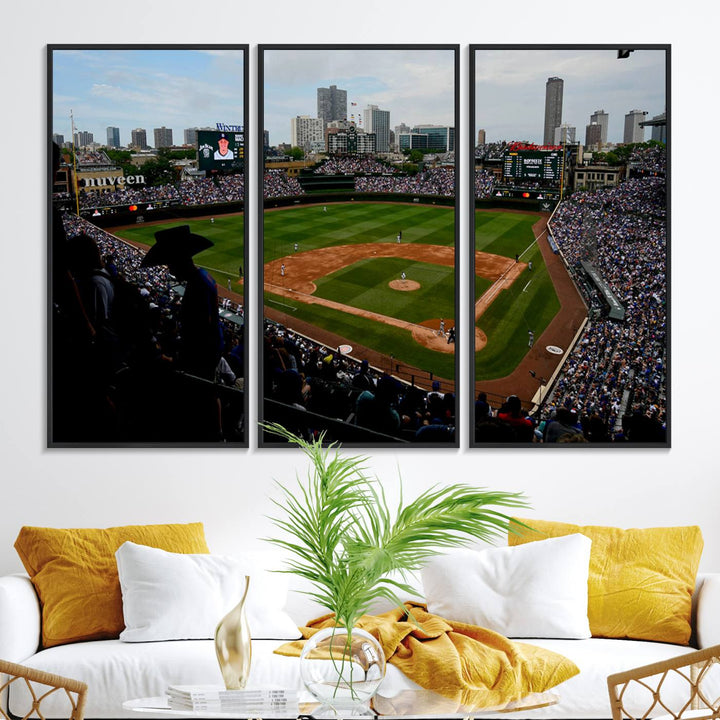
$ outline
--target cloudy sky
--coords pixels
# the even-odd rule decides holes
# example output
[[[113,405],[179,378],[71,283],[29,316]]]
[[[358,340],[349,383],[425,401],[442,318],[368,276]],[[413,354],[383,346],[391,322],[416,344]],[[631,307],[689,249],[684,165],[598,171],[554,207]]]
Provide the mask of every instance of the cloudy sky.
[[[317,117],[317,88],[334,85],[347,91],[348,114],[355,113],[356,121],[369,104],[377,105],[380,109],[390,111],[390,126],[421,124],[454,125],[454,54],[452,50],[413,49],[327,50],[263,50],[264,129],[269,131],[271,145],[290,141],[290,119],[298,115]]]
[[[183,130],[192,127],[214,126],[219,123],[243,125],[243,53],[239,50],[201,50],[193,49],[117,50],[104,49],[100,50],[54,50],[52,61],[53,96],[52,101],[52,131],[64,135],[66,142],[71,139],[70,112],[74,115],[76,131],[91,131],[96,142],[104,144],[107,138],[106,127],[111,126],[120,127],[120,141],[123,146],[129,144],[131,129],[142,128],[146,129],[149,146],[153,144],[153,128],[164,126],[172,129],[174,144],[183,144]]]
[[[554,75],[564,80],[562,120],[577,128],[576,139],[584,143],[586,126],[590,121],[590,115],[601,109],[609,113],[608,142],[623,142],[624,115],[634,108],[648,112],[648,119],[665,111],[665,52],[658,50],[636,50],[626,59],[617,59],[617,50],[545,50],[477,49],[475,53],[475,139],[479,128],[486,129],[486,141],[521,140],[542,144],[544,119],[545,85],[548,78]],[[650,129],[646,129],[646,139],[650,139]]]

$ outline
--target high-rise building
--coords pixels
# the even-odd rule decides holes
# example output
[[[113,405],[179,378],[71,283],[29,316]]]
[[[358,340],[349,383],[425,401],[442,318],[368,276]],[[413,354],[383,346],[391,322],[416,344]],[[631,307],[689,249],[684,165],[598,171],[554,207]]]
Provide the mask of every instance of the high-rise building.
[[[427,149],[429,137],[427,134],[409,132],[407,133],[402,133],[398,135],[398,146],[401,151],[406,150],[420,149],[423,150]]]
[[[561,125],[562,121],[562,109],[564,81],[558,77],[549,77],[546,83],[546,96],[545,103],[544,124],[543,145],[550,145],[554,143],[555,129]]]
[[[86,131],[79,131],[74,134],[74,141],[76,147],[85,147],[90,146],[94,142],[94,138],[93,133]]]
[[[552,143],[545,143],[548,144],[560,145],[563,144],[574,144],[576,137],[576,127],[571,126],[567,123],[564,123],[555,128],[555,130]]]
[[[146,150],[148,147],[147,142],[147,138],[146,129],[138,128],[131,131],[131,146],[137,149],[142,150]]]
[[[651,140],[664,143],[667,143],[667,136],[666,113],[662,113],[659,115],[653,116],[652,121],[653,123],[651,133]]]
[[[184,129],[184,135],[183,133],[184,141],[184,145],[197,146],[197,137],[198,127],[193,127]]]
[[[106,130],[107,136],[107,148],[120,148],[120,132],[118,127],[108,126]]]
[[[376,150],[379,154],[390,150],[390,112],[388,111],[379,109],[377,105],[370,105],[363,111],[364,129],[367,133],[374,133],[376,136]]]
[[[486,142],[486,133],[485,129],[479,129],[478,131],[477,140],[477,144],[480,145],[484,145]]]
[[[164,126],[160,128],[154,128],[153,132],[154,134],[154,147],[157,149],[165,147],[172,147],[173,143],[172,129]]]
[[[344,120],[348,118],[347,109],[347,90],[338,89],[336,85],[332,85],[328,88],[317,88],[317,118],[322,120],[325,123],[338,120]]]
[[[439,152],[451,152],[455,150],[455,134],[454,127],[431,125],[420,125],[412,128],[412,133],[424,134],[428,136],[427,148],[436,150]]]
[[[608,141],[608,133],[609,115],[602,109],[600,110],[596,110],[590,117],[590,123],[596,123],[600,125],[601,130],[600,145],[606,145]]]
[[[632,143],[639,143],[644,142],[644,127],[639,124],[645,119],[647,112],[635,109],[628,112],[625,116],[623,143],[627,144]]]
[[[64,135],[58,133],[54,133],[52,137],[54,143],[55,142],[58,146],[62,147],[65,141],[64,139]]]
[[[322,119],[307,116],[297,116],[291,119],[291,146],[303,148],[308,153],[313,143],[318,142],[324,143],[324,128]]]
[[[586,126],[585,141],[585,146],[590,149],[599,150],[602,145],[601,139],[602,135],[602,126],[597,122],[592,122]]]

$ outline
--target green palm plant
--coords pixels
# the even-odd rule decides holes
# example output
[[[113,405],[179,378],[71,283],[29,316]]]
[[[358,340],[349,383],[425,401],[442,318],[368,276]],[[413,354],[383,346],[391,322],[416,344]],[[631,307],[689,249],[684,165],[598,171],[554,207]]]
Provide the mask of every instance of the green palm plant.
[[[414,593],[406,581],[405,572],[419,569],[426,559],[446,549],[467,545],[474,540],[487,541],[508,531],[510,517],[492,507],[528,507],[522,493],[499,492],[458,484],[428,490],[406,505],[401,498],[395,513],[391,511],[380,483],[365,474],[366,457],[341,455],[337,443],[324,446],[322,434],[317,440],[306,441],[277,424],[269,423],[264,428],[301,448],[310,461],[307,483],[299,482],[296,493],[278,482],[282,497],[272,501],[283,515],[269,518],[287,537],[266,539],[290,553],[287,569],[309,580],[313,588],[306,593],[335,613],[336,626],[346,627],[349,635],[357,621],[378,598],[385,598],[402,607],[398,593]]]

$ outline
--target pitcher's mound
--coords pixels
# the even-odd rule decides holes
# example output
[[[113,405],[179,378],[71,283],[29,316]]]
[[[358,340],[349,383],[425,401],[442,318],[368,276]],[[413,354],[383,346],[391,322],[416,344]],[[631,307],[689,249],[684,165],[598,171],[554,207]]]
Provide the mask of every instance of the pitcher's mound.
[[[394,280],[389,282],[389,287],[395,290],[404,291],[412,291],[416,290],[420,288],[420,284],[414,280]]]

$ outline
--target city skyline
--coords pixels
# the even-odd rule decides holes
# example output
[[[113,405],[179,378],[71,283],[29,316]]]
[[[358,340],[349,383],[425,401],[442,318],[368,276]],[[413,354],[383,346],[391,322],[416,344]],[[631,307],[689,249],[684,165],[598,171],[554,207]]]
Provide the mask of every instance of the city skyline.
[[[576,128],[576,139],[584,143],[586,125],[590,124],[590,116],[599,109],[609,114],[608,143],[623,142],[624,119],[626,114],[635,109],[647,111],[647,120],[666,111],[665,50],[637,49],[624,59],[617,59],[617,49],[475,49],[475,139],[480,128],[486,130],[486,142],[524,140],[542,145],[546,84],[550,77],[560,77],[564,84],[562,121]],[[650,129],[646,127],[645,140],[651,139]]]
[[[196,127],[215,127],[217,123],[243,125],[244,59],[242,49],[158,49],[54,49],[53,57],[52,133],[62,134],[67,142],[72,139],[70,114],[72,110],[75,132],[92,132],[94,141],[105,146],[107,127],[119,127],[121,146],[129,145],[131,131],[139,127],[146,131],[149,145],[153,144],[153,129],[163,127],[172,129],[174,145],[182,145],[184,129]]]
[[[359,128],[365,125],[357,122],[369,104],[390,112],[390,126],[421,124],[454,125],[455,91],[454,51],[450,49],[330,49],[264,50],[263,90],[264,94],[263,122],[272,146],[290,141],[290,120],[297,116],[317,117],[317,88],[333,86],[347,91],[348,115],[354,115]]]

